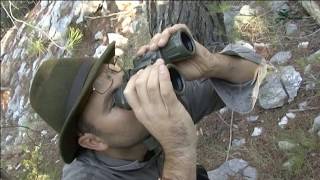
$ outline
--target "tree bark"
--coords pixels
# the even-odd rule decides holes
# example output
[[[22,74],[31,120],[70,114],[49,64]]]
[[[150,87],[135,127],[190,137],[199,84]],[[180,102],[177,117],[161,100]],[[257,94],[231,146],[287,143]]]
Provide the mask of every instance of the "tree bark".
[[[210,12],[207,7],[208,3],[218,6],[220,2],[218,1],[213,1],[207,2],[203,1],[171,1],[165,2],[147,1],[147,17],[151,36],[161,31],[167,27],[171,26],[178,23],[186,24],[192,32],[194,38],[200,43],[213,52],[220,51],[225,45],[228,39],[227,38],[223,18],[223,14],[221,13]]]

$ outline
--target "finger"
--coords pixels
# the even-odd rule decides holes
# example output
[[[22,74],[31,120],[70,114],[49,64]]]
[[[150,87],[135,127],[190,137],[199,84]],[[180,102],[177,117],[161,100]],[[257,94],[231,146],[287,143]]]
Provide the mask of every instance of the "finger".
[[[155,107],[159,110],[163,110],[165,108],[164,103],[162,100],[160,92],[159,77],[159,66],[162,64],[164,64],[164,62],[162,59],[158,59],[152,68],[147,84],[147,90],[150,101],[151,104],[157,106]]]
[[[141,72],[138,76],[135,82],[135,86],[138,97],[140,102],[141,102],[141,106],[143,106],[143,108],[150,106],[150,102],[147,90],[147,83],[151,70],[151,66],[148,66],[148,67],[141,71]]]
[[[158,44],[157,46],[159,39],[160,41],[161,35],[162,34],[158,33],[157,34],[156,33],[152,39],[151,38],[150,45],[150,50],[153,51],[157,50],[158,48]]]
[[[160,47],[164,47],[167,43],[171,35],[180,30],[184,30],[185,31],[191,35],[191,33],[187,26],[184,24],[177,24],[173,26],[165,29],[162,33],[161,39],[159,40],[158,45]]]
[[[174,92],[174,91],[171,80],[170,81],[170,76],[168,68],[163,64],[161,64],[159,68],[159,75],[160,93],[163,101],[167,107],[173,107],[175,106],[177,102],[177,98]]]
[[[148,52],[150,48],[149,45],[145,45],[141,47],[140,47],[136,54],[138,55],[136,56],[141,56],[147,52],[147,50]]]
[[[123,93],[128,103],[132,109],[134,109],[138,107],[142,107],[139,105],[141,104],[138,98],[138,96],[135,87],[135,82],[140,72],[140,71],[136,73],[136,74],[131,77],[126,86]]]

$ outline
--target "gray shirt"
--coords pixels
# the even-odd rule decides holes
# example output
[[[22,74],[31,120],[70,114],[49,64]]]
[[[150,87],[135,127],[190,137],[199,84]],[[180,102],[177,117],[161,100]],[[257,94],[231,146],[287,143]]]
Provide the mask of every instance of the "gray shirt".
[[[206,115],[227,105],[232,110],[242,113],[249,112],[253,107],[255,103],[261,80],[264,76],[260,72],[257,77],[252,81],[246,82],[242,84],[234,84],[218,79],[204,79],[192,81],[187,81],[184,93],[181,97],[181,101],[195,122],[199,121],[201,119]],[[128,180],[126,179],[135,180],[153,180],[153,179],[157,180],[161,175],[163,163],[163,154],[159,150],[155,152],[149,152],[149,158],[142,162],[136,161],[130,161],[110,158],[110,157],[100,155],[90,150],[83,150],[72,163],[64,166],[62,179],[67,180]],[[262,58],[251,50],[239,45],[229,45],[220,53],[231,55],[236,55],[258,64],[262,64],[259,70],[262,71],[265,67]]]

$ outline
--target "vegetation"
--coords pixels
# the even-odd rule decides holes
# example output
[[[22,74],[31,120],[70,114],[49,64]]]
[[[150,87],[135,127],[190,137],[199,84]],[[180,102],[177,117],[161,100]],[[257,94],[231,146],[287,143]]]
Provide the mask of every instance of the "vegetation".
[[[28,51],[29,55],[33,56],[35,55],[37,56],[43,54],[47,51],[44,41],[41,39],[35,39],[34,37],[34,39],[30,41],[28,47]]]
[[[70,27],[68,31],[68,37],[66,45],[66,48],[68,51],[72,51],[75,47],[81,43],[83,36],[83,34],[79,28],[71,27]]]

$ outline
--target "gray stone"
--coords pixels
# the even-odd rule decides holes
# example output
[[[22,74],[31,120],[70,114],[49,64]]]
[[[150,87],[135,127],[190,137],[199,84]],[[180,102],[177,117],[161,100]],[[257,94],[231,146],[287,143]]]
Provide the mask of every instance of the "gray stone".
[[[311,74],[312,65],[310,64],[308,64],[304,69],[304,74],[306,75]]]
[[[298,26],[296,24],[292,23],[287,23],[286,28],[286,33],[287,35],[291,35],[296,34],[298,30]]]
[[[278,124],[281,128],[282,128],[286,127],[284,126],[288,124],[288,120],[287,116],[283,116]]]
[[[232,140],[232,146],[233,148],[237,148],[240,147],[246,143],[246,142],[245,138],[240,138],[242,139],[236,139]]]
[[[305,88],[306,86],[306,91],[309,91],[317,89],[316,88],[316,83],[313,81],[306,81],[306,85]]]
[[[308,48],[309,42],[305,41],[307,42],[301,42],[298,44],[298,48],[304,49]]]
[[[306,108],[308,104],[307,105],[307,101],[304,101],[298,104],[299,110],[304,110]]]
[[[94,36],[95,40],[102,40],[103,39],[103,35],[101,31],[99,31],[95,34],[95,38]]]
[[[317,134],[320,138],[320,130]]]
[[[127,45],[128,41],[128,39],[121,35],[117,33],[108,33],[107,36],[108,34],[109,43],[113,42],[114,40],[116,43],[116,47],[125,47]]]
[[[265,84],[261,86],[258,98],[259,105],[263,108],[266,109],[270,109],[278,107],[280,107],[284,104],[287,99],[288,98],[286,93],[284,90],[280,81],[280,78],[276,73],[267,75]]]
[[[294,119],[296,116],[294,113],[290,112],[288,113],[286,113],[286,117],[291,118],[289,119]]]
[[[247,16],[251,16],[255,15],[255,10],[253,9],[248,5],[244,5],[240,10],[239,14],[242,15]]]
[[[12,143],[14,139],[12,135],[8,135],[5,139],[5,145],[11,144]]]
[[[307,58],[307,61],[312,62],[317,60],[320,61],[320,49],[314,53]]]
[[[281,65],[286,63],[291,59],[292,55],[291,51],[283,51],[276,53],[270,60],[270,62],[273,64]]]
[[[316,132],[320,131],[320,113],[314,120],[314,122],[312,128],[309,130],[313,133],[318,133]]]
[[[283,151],[289,151],[293,149],[295,146],[296,148],[296,144],[291,143],[287,141],[279,141],[278,144],[279,149]]]
[[[245,179],[248,180],[256,180],[257,178],[257,172],[256,168],[249,166],[243,170],[243,176],[245,176]]]
[[[281,70],[281,81],[282,81],[287,93],[288,93],[289,97],[288,102],[290,102],[294,100],[294,99],[297,95],[298,90],[300,87],[302,80],[302,78],[299,72],[297,72],[293,66],[287,66],[280,68]]]
[[[239,12],[240,11],[233,11],[232,10],[224,12],[224,22],[226,29],[227,34],[231,35],[231,31],[232,33],[234,29],[234,25],[235,17]]]
[[[20,58],[20,56],[22,49],[20,48],[16,48],[13,53],[12,58],[13,59],[17,59],[19,56]]]
[[[94,58],[98,58],[103,54],[107,47],[108,46],[102,45],[100,45],[96,50],[94,55],[93,56]]]
[[[248,42],[247,42],[243,40],[238,40],[240,41],[236,41],[235,44],[239,44],[240,45],[248,48],[254,51],[255,51],[254,47]]]
[[[250,166],[248,166],[248,162],[245,161],[241,159],[233,159],[223,163],[220,167],[214,170],[208,172],[209,179],[212,180],[227,180],[231,178],[242,179],[256,179],[257,177],[257,173],[256,169]]]
[[[287,4],[287,1],[271,1],[272,11],[277,12],[288,12],[290,8],[289,7]]]
[[[263,130],[263,128],[261,127],[255,127],[251,135],[253,137],[260,136],[262,134]]]
[[[249,122],[256,122],[258,120],[259,116],[257,115],[255,116],[250,116],[245,119]]]

